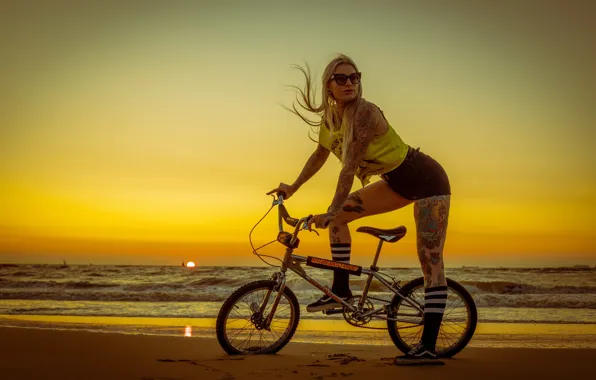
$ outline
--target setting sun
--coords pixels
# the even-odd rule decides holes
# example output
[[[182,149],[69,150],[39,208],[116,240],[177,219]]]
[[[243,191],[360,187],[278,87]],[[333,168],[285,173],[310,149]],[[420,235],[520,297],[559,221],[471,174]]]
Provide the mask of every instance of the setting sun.
[[[186,267],[193,268],[191,267],[195,267],[195,263],[191,261],[189,261],[186,265]]]

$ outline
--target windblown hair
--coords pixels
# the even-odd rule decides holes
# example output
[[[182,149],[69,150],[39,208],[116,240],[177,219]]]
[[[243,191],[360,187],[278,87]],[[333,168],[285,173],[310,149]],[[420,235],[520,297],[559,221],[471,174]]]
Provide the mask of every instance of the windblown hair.
[[[306,70],[297,64],[292,67],[302,72],[306,80],[304,91],[295,85],[289,85],[298,91],[296,98],[298,104],[302,109],[318,115],[321,117],[314,121],[308,118],[298,111],[295,104],[292,104],[292,109],[283,107],[295,114],[312,127],[316,127],[320,128],[323,124],[327,126],[330,131],[335,131],[340,129],[343,122],[344,126],[342,152],[342,163],[345,163],[345,159],[349,146],[353,139],[353,130],[354,116],[358,107],[362,100],[362,87],[361,82],[358,86],[357,97],[344,108],[343,114],[340,114],[336,103],[333,97],[328,91],[331,78],[337,67],[341,64],[350,64],[357,71],[359,71],[356,65],[352,59],[346,55],[340,54],[328,63],[322,76],[322,103],[318,106],[315,99],[316,87],[312,79],[310,68],[306,63]]]

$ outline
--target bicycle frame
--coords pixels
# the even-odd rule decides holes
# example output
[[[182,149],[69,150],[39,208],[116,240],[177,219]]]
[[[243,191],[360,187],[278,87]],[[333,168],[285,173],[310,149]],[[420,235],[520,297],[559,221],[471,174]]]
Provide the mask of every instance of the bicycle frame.
[[[279,195],[276,201],[274,197],[273,206],[279,205],[279,230],[278,241],[280,236],[284,237],[282,244],[286,245],[286,250],[279,272],[274,273],[272,280],[277,282],[276,290],[277,294],[269,314],[264,324],[269,327],[286,284],[286,273],[288,269],[292,271],[312,285],[353,313],[359,313],[358,317],[363,318],[370,317],[392,321],[403,321],[397,317],[419,317],[423,312],[423,306],[417,301],[403,295],[399,291],[400,287],[390,283],[377,273],[379,269],[376,265],[382,248],[383,240],[380,240],[370,269],[366,269],[356,265],[341,263],[326,259],[311,256],[305,257],[292,253],[299,243],[298,234],[300,230],[307,228],[307,222],[312,216],[295,219],[290,217],[283,203],[283,196]],[[359,275],[363,274],[368,276],[359,303],[355,306],[343,300],[327,288],[308,275],[302,267],[301,263],[327,270],[345,270],[353,274]],[[386,312],[387,304],[361,315],[373,278],[377,279],[386,287],[412,307],[417,310],[420,314],[399,313],[393,317],[378,315]],[[289,240],[289,234],[283,230],[283,221],[296,229]],[[271,289],[266,295],[260,310],[263,313],[271,295]]]

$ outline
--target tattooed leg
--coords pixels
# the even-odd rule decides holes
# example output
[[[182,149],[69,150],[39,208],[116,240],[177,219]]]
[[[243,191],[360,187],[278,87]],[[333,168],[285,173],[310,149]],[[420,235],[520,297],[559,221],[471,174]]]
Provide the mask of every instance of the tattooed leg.
[[[333,221],[329,224],[329,236],[333,261],[342,261],[346,263],[350,263],[351,241],[351,236],[348,224],[357,219],[367,216],[374,215],[391,211],[398,209],[412,202],[403,198],[390,189],[384,181],[378,181],[350,194],[345,201],[341,210]],[[349,291],[349,276],[345,273],[336,272],[334,276],[334,287],[344,293]]]
[[[444,271],[443,252],[446,236],[450,203],[450,195],[444,196],[437,196],[419,200],[415,202],[414,207],[417,235],[417,246],[418,254],[425,280],[425,287],[446,286],[446,279]]]
[[[348,225],[349,222],[365,214],[364,203],[358,192],[354,192],[348,196],[348,197],[342,208],[342,213],[335,220],[330,223],[329,231],[330,244],[347,243],[351,243],[351,236]]]
[[[425,293],[424,314],[424,325],[421,342],[427,351],[435,352],[437,339],[439,333],[447,299],[448,291],[444,270],[443,251],[446,235],[450,203],[450,196],[437,196],[419,200],[415,202],[414,209],[417,233],[417,245],[419,258],[424,276]]]
[[[348,196],[346,201],[343,206],[342,210],[349,213],[351,212],[353,213],[362,214],[366,211],[363,205],[363,201],[358,191],[356,191]]]
[[[348,224],[353,221],[363,217],[380,214],[399,209],[413,202],[404,198],[395,192],[383,181],[378,181],[350,194],[344,203],[341,210],[333,221],[329,224],[329,236],[330,244],[351,244],[351,236]]]
[[[329,235],[332,260],[346,263],[350,263],[351,249],[351,236],[347,221],[340,219],[330,223],[329,228]],[[349,277],[348,273],[341,271],[335,270],[333,277],[332,291],[340,296],[350,296]],[[343,208],[352,207],[347,205],[351,198],[349,198]],[[355,207],[359,207],[357,203]],[[360,208],[362,203],[360,202]]]

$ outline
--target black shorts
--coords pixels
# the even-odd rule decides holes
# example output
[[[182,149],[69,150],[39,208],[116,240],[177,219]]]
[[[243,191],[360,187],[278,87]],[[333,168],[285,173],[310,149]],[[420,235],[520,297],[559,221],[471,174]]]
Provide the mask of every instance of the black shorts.
[[[399,167],[381,176],[393,190],[403,197],[409,200],[416,200],[439,195],[451,195],[451,190],[449,180],[447,174],[443,168],[436,160],[420,151],[420,148],[414,149],[410,146],[406,157]]]

